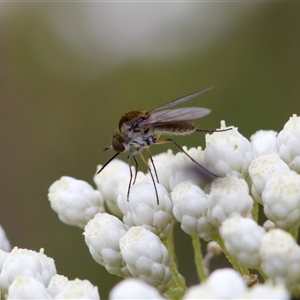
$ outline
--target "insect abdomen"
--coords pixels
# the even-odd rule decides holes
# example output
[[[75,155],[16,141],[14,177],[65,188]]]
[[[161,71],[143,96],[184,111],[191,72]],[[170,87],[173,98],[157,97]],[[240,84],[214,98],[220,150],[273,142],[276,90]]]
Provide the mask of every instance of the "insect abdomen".
[[[178,135],[182,135],[189,134],[195,131],[196,129],[194,125],[188,122],[178,122],[174,123],[170,123],[165,125],[154,126],[153,129],[154,133],[168,133]]]

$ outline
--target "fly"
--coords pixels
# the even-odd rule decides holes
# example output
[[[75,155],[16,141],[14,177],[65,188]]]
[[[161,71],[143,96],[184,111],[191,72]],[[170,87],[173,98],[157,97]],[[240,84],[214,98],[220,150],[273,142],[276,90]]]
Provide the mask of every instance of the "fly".
[[[131,167],[129,165],[130,171],[130,178],[127,193],[127,201],[129,201],[130,187],[135,183],[138,170],[138,164],[135,156],[139,154],[146,165],[151,176],[156,195],[157,204],[159,204],[158,194],[153,173],[142,154],[142,150],[146,149],[148,153],[155,175],[156,181],[159,182],[156,170],[149,148],[150,146],[155,144],[172,143],[184,153],[196,164],[207,172],[218,178],[218,176],[212,173],[198,163],[180,146],[171,138],[160,140],[159,139],[162,134],[184,135],[192,133],[196,131],[205,132],[216,132],[229,130],[230,129],[220,130],[205,130],[197,129],[190,121],[198,119],[203,117],[210,113],[210,109],[198,107],[191,107],[172,109],[168,108],[184,102],[211,90],[214,87],[210,87],[171,101],[149,111],[144,111],[138,110],[130,111],[121,117],[118,127],[118,132],[112,137],[112,145],[103,150],[113,150],[116,152],[101,168],[97,173],[98,174],[116,157],[122,152],[129,151],[128,160],[133,159],[135,163],[136,169],[135,175],[133,180]]]

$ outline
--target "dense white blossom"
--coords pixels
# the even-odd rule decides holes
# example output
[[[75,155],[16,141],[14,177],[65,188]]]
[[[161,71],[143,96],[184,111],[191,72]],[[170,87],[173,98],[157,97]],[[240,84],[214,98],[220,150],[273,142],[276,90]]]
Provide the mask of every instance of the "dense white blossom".
[[[254,220],[246,218],[238,217],[234,217],[226,220],[222,223],[220,230],[220,234],[224,242],[226,248],[228,252],[238,259],[239,262],[247,267],[256,269],[260,267],[260,257],[259,253],[260,247],[260,243],[262,238],[265,233],[265,230],[257,224]]]
[[[126,225],[131,226],[142,226],[147,229],[156,234],[161,238],[164,238],[172,231],[174,218],[172,212],[173,205],[169,195],[165,188],[156,182],[154,187],[154,185],[150,178],[145,178],[145,180],[132,186],[128,202],[126,195],[119,195],[118,204],[123,214],[123,220]],[[157,198],[155,192],[155,186],[157,190],[159,203],[157,203]]]
[[[53,258],[47,257],[44,253],[42,248],[39,253],[31,250],[15,248],[4,258],[2,265],[0,276],[0,288],[2,293],[6,293],[10,285],[14,281],[17,276],[22,275],[29,276],[36,279],[47,287],[49,283],[51,278],[56,273],[56,269]]]
[[[226,177],[217,179],[212,182],[210,195],[209,193],[208,198],[209,201],[207,214],[209,222],[218,228],[222,223],[222,222],[231,217],[238,216],[246,217],[250,217],[253,205],[253,201],[249,193],[249,189],[247,184],[245,180],[239,178],[235,175],[227,175]]]
[[[69,225],[79,226],[83,229],[86,224],[96,213],[104,211],[103,201],[103,197],[100,191],[94,189],[91,185],[84,181],[72,178],[64,175],[61,179],[56,181],[50,186],[48,196],[52,209],[57,213],[60,220]]]
[[[109,299],[111,300],[130,299],[150,299],[154,300],[165,299],[165,298],[161,296],[157,289],[147,284],[141,280],[132,278],[128,279],[126,279],[117,284],[111,291],[109,295]]]
[[[84,234],[85,240],[93,259],[106,268],[108,272],[112,274],[124,277],[129,276],[128,270],[120,252],[119,240],[127,231],[125,225],[116,217],[106,213],[98,213],[93,219],[89,221],[85,228]]]
[[[240,274],[232,269],[221,269],[215,271],[211,274],[206,282],[200,285],[194,286],[188,289],[183,299],[240,299],[240,297],[246,290],[246,286]]]
[[[250,137],[250,141],[253,149],[254,155],[256,157],[263,155],[274,153],[278,153],[277,144],[277,132],[272,130],[259,130]]]
[[[208,196],[197,186],[188,181],[189,182],[183,182],[177,185],[173,191],[171,195],[174,207],[173,208],[173,212],[175,217],[180,223],[182,228],[187,234],[199,236],[205,240],[209,240],[213,237],[211,236],[216,233],[216,229],[213,225],[208,222],[207,215],[207,210],[209,203]]]
[[[47,292],[45,285],[38,280],[33,277],[29,276],[21,275],[19,275],[15,277],[15,278],[8,288],[7,300],[14,299],[34,299],[38,300],[43,299],[52,299],[51,295]]]
[[[175,156],[170,148],[166,153],[161,153],[157,155],[153,156],[153,161],[158,175],[159,183],[164,186],[167,191],[170,191],[170,184],[171,170],[172,162]],[[150,160],[149,159],[148,164],[151,169],[153,169],[153,167]]]
[[[0,249],[5,251],[8,252],[11,250],[11,246],[9,241],[3,228],[2,227],[1,225],[0,227]]]
[[[239,133],[236,127],[229,127],[232,129],[227,131],[219,132],[215,132],[212,134],[206,134],[206,147],[204,151],[204,158],[209,170],[213,173],[217,175],[222,177],[229,173],[232,174],[241,175],[247,178],[248,174],[248,168],[254,156],[252,148],[250,142],[243,136]],[[228,128],[223,120],[221,123],[221,130]]]
[[[269,179],[272,174],[275,170],[289,170],[288,165],[284,161],[280,159],[279,155],[276,152],[271,154],[267,154],[259,156],[252,161],[249,167],[249,174],[252,181],[251,190],[253,196],[255,200],[262,204],[262,194],[265,188],[266,183]]]
[[[128,269],[134,278],[138,278],[155,287],[161,292],[167,290],[171,283],[170,257],[166,248],[156,235],[142,227],[131,227],[125,235],[120,240],[121,255],[126,263]]]
[[[278,134],[277,141],[277,145],[280,157],[288,164],[291,169],[299,173],[300,173],[300,116],[294,114],[284,126],[283,130]]]
[[[265,215],[279,227],[285,229],[289,229],[299,227],[300,223],[300,175],[293,171],[287,170],[289,171],[275,171],[267,182],[264,190],[262,196],[262,201],[264,204],[264,209]]]
[[[185,153],[181,152],[177,153],[172,161],[171,167],[170,182],[170,189],[173,190],[176,186],[178,184],[185,181],[189,181],[196,185],[197,185],[207,192],[209,192],[209,186],[212,180],[217,177],[209,173],[208,168],[204,159],[204,153],[201,147],[188,149],[185,147],[182,149],[187,152],[187,154],[195,160],[199,165],[198,165],[188,157]]]
[[[128,164],[118,159],[115,159],[109,163],[99,174],[95,174],[94,181],[96,185],[99,190],[103,195],[106,204],[110,212],[117,216],[123,216],[117,204],[117,200],[120,192],[119,188],[121,183],[126,182],[127,188],[130,178],[130,168]],[[102,165],[97,165],[97,172],[101,169]],[[132,173],[134,176],[135,172],[134,167],[131,167]]]
[[[280,229],[273,229],[266,233],[263,237],[261,241],[260,255],[261,259],[261,268],[265,274],[277,284],[284,284],[288,287],[293,287],[298,285],[300,278],[300,248],[299,246],[290,234]]]

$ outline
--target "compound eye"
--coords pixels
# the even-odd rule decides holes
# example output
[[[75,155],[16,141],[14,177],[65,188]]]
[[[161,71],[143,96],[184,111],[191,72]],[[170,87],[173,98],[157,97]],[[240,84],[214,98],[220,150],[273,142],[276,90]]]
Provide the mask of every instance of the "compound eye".
[[[126,151],[125,150],[125,148],[123,144],[118,138],[117,136],[114,136],[112,140],[112,146],[115,151],[119,153],[122,152]]]

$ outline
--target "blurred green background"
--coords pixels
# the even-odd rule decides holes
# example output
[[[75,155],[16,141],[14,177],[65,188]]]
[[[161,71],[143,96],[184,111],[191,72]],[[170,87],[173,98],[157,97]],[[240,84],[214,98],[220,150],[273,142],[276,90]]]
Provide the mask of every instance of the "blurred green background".
[[[110,275],[90,257],[80,229],[62,224],[50,207],[47,197],[48,186],[65,174],[92,183],[97,164],[103,164],[112,154],[101,152],[104,147],[109,145],[121,115],[131,109],[149,109],[173,99],[206,87],[215,86],[214,90],[191,101],[189,105],[212,108],[212,114],[197,123],[200,128],[213,129],[219,127],[222,118],[230,125],[238,126],[241,133],[248,138],[258,129],[271,129],[279,131],[293,113],[300,114],[300,3],[250,3],[240,2],[184,3],[39,3],[0,3],[0,62],[1,182],[0,223],[4,228],[12,245],[37,250],[43,247],[47,255],[55,259],[58,273],[73,278],[88,279],[99,288],[102,300],[107,298],[108,291],[120,279]],[[179,266],[189,285],[197,283],[192,250],[186,247],[190,239],[178,230],[176,236]],[[204,134],[195,134],[191,136],[175,138],[179,144],[190,146],[204,145]],[[158,146],[152,150],[154,154],[167,150],[167,146]]]

